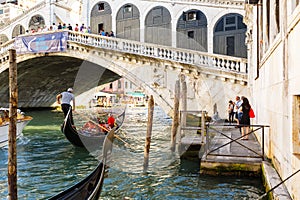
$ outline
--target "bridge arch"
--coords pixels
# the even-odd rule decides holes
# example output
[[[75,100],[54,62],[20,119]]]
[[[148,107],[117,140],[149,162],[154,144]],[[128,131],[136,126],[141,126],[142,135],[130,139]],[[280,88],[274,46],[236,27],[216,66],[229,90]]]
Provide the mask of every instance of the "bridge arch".
[[[213,30],[213,53],[246,58],[247,56],[247,48],[245,43],[247,27],[243,22],[243,16],[239,13],[226,13],[218,18],[214,23]]]
[[[145,18],[145,33],[144,31],[145,37],[145,42],[164,45],[171,46],[172,44],[172,37],[169,36],[173,33],[172,32],[171,15],[168,9],[162,6],[156,6],[151,9],[147,14]]]
[[[0,34],[0,44],[3,44],[9,40],[10,39],[6,36],[8,35],[3,34]]]
[[[116,33],[117,37],[131,40],[140,41],[140,12],[138,8],[133,4],[129,3],[122,5],[121,8],[117,11],[116,20]]]
[[[202,51],[207,52],[207,42],[208,38],[207,33],[207,18],[203,12],[199,10],[195,9],[193,9],[186,11],[182,12],[182,13],[178,20],[176,25],[177,39],[176,44],[177,42],[177,47],[182,48]]]
[[[112,9],[109,3],[105,1],[99,1],[92,6],[90,13],[90,17],[91,21],[90,22],[91,32],[95,34],[99,34],[101,29],[102,30],[107,31],[111,31],[112,29]]]
[[[19,35],[25,34],[25,30],[26,31],[24,27],[25,26],[20,25],[22,24],[18,24],[13,28],[12,33],[12,38],[14,38],[18,36]]]
[[[45,22],[45,18],[40,14],[36,14],[32,16],[31,17],[28,22],[28,29],[29,31],[34,30],[35,30],[35,32],[39,30],[37,29],[43,29],[46,24]]]

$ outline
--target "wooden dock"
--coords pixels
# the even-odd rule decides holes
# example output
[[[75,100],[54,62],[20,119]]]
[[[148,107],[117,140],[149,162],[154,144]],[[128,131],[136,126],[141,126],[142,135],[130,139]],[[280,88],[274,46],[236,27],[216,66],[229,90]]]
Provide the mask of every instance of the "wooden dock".
[[[249,140],[242,140],[241,135],[239,128],[229,127],[219,127],[218,129],[209,131],[209,142],[206,143],[206,150],[201,160],[200,169],[200,174],[221,175],[234,175],[257,176],[261,176],[262,163],[264,155],[262,154],[262,150],[258,141],[253,133],[249,135]]]

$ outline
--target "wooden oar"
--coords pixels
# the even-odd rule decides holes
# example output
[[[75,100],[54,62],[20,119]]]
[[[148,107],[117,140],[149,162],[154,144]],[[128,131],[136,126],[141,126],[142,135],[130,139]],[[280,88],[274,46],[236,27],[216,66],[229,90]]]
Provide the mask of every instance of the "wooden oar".
[[[114,134],[114,137],[121,141],[122,142],[126,145],[130,147],[131,148],[132,148],[131,145],[118,136],[119,135]],[[90,120],[91,122],[103,129],[108,132],[110,131],[105,127],[95,122]]]

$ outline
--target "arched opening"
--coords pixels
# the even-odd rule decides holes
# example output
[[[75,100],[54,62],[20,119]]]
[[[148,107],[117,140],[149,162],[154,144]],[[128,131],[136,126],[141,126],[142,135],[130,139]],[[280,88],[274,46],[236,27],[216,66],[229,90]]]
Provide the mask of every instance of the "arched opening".
[[[43,29],[45,25],[45,21],[43,17],[40,15],[35,15],[33,16],[32,16],[29,22],[28,29],[29,31],[33,32],[37,32],[42,29]]]
[[[14,38],[18,36],[19,35],[25,34],[25,30],[26,31],[24,27],[22,25],[18,24],[13,28],[12,37],[13,38]]]
[[[206,17],[201,11],[197,10],[188,10],[190,11],[183,12],[179,19],[178,19],[176,31],[177,31],[177,47],[207,52],[207,19]]]
[[[116,21],[116,34],[118,38],[122,38],[132,40],[139,41],[140,39],[140,20],[139,22],[140,14],[138,9],[135,5],[131,4],[125,4],[125,5],[121,7],[117,14]]]
[[[166,8],[161,6],[157,6],[150,10],[150,11],[147,15],[145,21],[145,42],[157,44],[166,45],[171,46],[172,42],[171,31],[171,17],[170,13]]]
[[[0,45],[1,45],[8,41],[10,39],[4,34],[0,34]]]
[[[243,22],[243,17],[239,14],[228,14],[224,16],[216,23],[214,30],[213,45],[213,51],[214,53],[226,55],[246,58],[247,56],[247,48],[245,43],[247,27]]]
[[[109,32],[112,30],[112,18],[111,13],[112,15],[112,10],[110,6],[107,2],[101,1],[99,2],[93,6],[91,13],[91,20],[90,22],[91,32],[95,34],[99,34],[102,32],[100,31]]]

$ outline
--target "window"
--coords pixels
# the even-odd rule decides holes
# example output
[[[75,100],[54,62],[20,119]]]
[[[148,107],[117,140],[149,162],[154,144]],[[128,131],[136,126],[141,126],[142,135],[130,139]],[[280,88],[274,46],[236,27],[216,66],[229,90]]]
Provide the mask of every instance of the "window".
[[[122,85],[120,80],[118,80],[118,89],[120,89]]]
[[[0,14],[3,14],[3,9],[0,9]]]
[[[187,20],[192,21],[192,20],[196,20],[197,14],[196,16],[196,12],[192,11],[194,12],[189,12],[187,16]]]
[[[294,154],[300,154],[300,95],[295,95],[293,98],[293,110],[292,117],[293,123],[292,121],[293,126],[292,130],[293,134],[292,132],[293,151]]]
[[[236,30],[237,26],[236,20],[236,16],[227,16],[229,17],[225,17],[225,26],[224,24],[225,28],[225,31]]]
[[[104,3],[99,3],[98,6],[98,11],[104,11]]]
[[[216,27],[216,31],[215,29],[216,32],[220,32],[224,31],[224,21],[222,18],[218,23]]]
[[[158,24],[162,23],[162,19],[161,16],[154,16],[153,19],[153,24]]]
[[[188,37],[189,39],[193,39],[194,37],[194,31],[188,31]]]
[[[109,85],[109,89],[113,89],[113,84],[111,82]]]
[[[124,11],[123,9],[124,13],[128,13],[132,12],[132,6],[130,5],[125,5],[124,7]]]
[[[125,85],[125,89],[129,88],[128,87],[128,82],[126,80]]]

